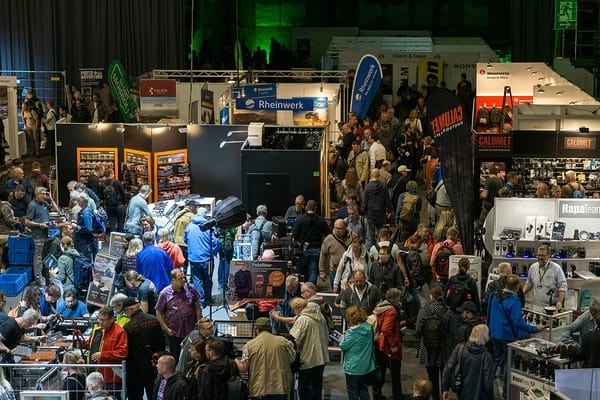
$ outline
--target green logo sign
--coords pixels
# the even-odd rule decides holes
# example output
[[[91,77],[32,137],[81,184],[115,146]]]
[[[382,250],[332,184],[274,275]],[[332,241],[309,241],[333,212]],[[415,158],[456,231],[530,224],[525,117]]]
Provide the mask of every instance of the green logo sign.
[[[577,0],[555,0],[555,11],[554,30],[572,30],[576,29],[577,21]]]
[[[130,95],[127,75],[123,66],[119,60],[113,60],[110,64],[108,71],[108,80],[112,93],[113,97],[119,108],[124,122],[130,122],[132,117],[135,117],[137,107],[134,101]]]

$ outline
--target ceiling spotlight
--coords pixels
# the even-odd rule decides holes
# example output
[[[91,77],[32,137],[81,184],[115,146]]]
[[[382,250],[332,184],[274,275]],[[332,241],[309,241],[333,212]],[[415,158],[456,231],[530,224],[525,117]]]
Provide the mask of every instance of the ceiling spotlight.
[[[116,132],[120,133],[124,133],[125,132],[125,128],[123,127],[117,127],[116,130]]]
[[[227,137],[231,137],[234,133],[247,133],[247,131],[228,131],[227,133]]]
[[[541,86],[539,86],[537,92],[540,93],[544,93],[545,91],[543,87]]]
[[[179,133],[186,134],[187,132],[187,127],[180,127],[182,128],[178,128]]]
[[[560,96],[566,92],[563,90],[559,91],[557,91],[554,93],[558,96]]]
[[[535,75],[539,72],[535,71],[531,71],[532,76],[533,75]]]
[[[531,71],[532,69],[532,67],[527,67],[526,69],[527,71]]]
[[[487,65],[488,70],[489,68],[493,68],[493,66],[488,60]]]

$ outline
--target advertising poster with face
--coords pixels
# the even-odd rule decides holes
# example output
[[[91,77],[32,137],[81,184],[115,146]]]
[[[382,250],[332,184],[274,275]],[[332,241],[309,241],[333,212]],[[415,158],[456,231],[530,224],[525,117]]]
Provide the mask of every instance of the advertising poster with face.
[[[231,265],[229,279],[229,289],[228,298],[232,301],[242,300],[253,301],[280,301],[284,299],[285,291],[285,280],[288,272],[287,261],[259,261],[234,260]]]

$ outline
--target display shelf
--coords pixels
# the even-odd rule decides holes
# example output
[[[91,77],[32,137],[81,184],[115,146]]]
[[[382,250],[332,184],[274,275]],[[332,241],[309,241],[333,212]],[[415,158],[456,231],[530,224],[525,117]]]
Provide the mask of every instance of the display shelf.
[[[146,184],[150,185],[152,181],[151,157],[151,153],[132,149],[124,149],[124,155],[125,161],[122,166],[123,170],[123,183],[127,198],[130,198],[137,193],[138,193],[141,186]]]
[[[119,171],[114,167],[118,165],[118,148],[87,148],[77,147],[77,166],[78,164],[77,177],[78,182],[87,183],[87,178],[93,171],[97,164],[103,164],[106,168],[111,169],[115,172],[115,179],[118,179]]]
[[[171,200],[190,195],[191,193],[191,180],[189,172],[188,157],[186,148],[176,150],[154,153],[154,164],[156,167],[154,178],[154,201]]]

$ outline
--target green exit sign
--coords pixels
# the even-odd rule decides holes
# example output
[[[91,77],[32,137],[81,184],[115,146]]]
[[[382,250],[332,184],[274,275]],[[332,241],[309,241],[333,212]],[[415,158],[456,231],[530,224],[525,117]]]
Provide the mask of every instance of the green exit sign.
[[[554,30],[572,30],[576,29],[577,21],[577,0],[555,0],[555,7]]]

